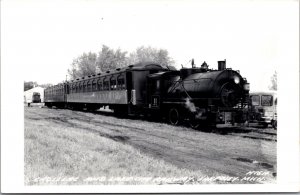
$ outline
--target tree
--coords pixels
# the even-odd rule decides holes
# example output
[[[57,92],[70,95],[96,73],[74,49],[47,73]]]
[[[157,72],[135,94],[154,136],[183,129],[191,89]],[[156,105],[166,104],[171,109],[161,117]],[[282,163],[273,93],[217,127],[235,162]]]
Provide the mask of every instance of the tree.
[[[147,47],[141,46],[136,49],[136,51],[130,54],[128,61],[129,64],[134,64],[136,63],[149,61],[157,63],[161,65],[172,65],[174,64],[174,60],[170,57],[169,56],[168,51],[164,49],[159,49],[153,48],[149,46]]]
[[[68,69],[68,74],[69,74],[71,79],[76,79],[74,78],[82,77],[94,74],[96,73],[96,69],[97,55],[98,54],[90,52],[88,53],[84,53],[80,56],[77,58],[73,59],[73,61],[71,65],[71,69]]]
[[[96,67],[98,71],[103,72],[114,69],[119,68],[121,68],[127,65],[127,58],[126,56],[127,52],[120,51],[122,50],[120,49],[114,50],[105,45],[102,45],[102,49],[98,54],[97,63]]]
[[[43,88],[47,88],[53,86],[53,84],[47,83],[45,84],[39,84],[39,86]]]
[[[24,91],[26,91],[35,87],[38,86],[37,82],[29,81],[28,82],[24,81]]]
[[[276,70],[271,78],[271,86],[268,88],[271,90],[277,90],[277,73]]]
[[[120,49],[121,48],[114,50],[105,45],[102,45],[102,49],[98,54],[90,52],[88,53],[84,53],[80,56],[74,59],[68,72],[69,75],[72,80],[78,78],[94,74],[101,72],[105,72],[108,70],[113,70],[117,68],[121,68],[131,64],[135,64],[141,62],[151,61],[163,65],[173,65],[174,61],[169,55],[167,50],[141,46],[137,48],[134,52],[129,54],[129,57],[127,57],[127,52]]]
[[[114,50],[105,45],[103,45],[101,50],[98,54],[90,52],[86,54],[87,53],[83,53],[80,57],[73,59],[73,61],[69,70],[68,68],[68,73],[71,79],[73,79],[90,75],[95,74],[99,72],[104,72],[108,70],[119,68],[126,66],[127,59],[126,56],[127,52],[120,51],[122,50],[120,49]]]

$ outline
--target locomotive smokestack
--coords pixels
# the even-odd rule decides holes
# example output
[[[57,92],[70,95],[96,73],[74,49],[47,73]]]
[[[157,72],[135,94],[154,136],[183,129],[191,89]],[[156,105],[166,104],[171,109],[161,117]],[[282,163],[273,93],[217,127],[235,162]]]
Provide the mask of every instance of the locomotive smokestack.
[[[194,60],[193,58],[191,62],[192,68],[194,68],[195,67]]]
[[[218,70],[225,70],[226,68],[226,60],[222,61],[218,61]]]

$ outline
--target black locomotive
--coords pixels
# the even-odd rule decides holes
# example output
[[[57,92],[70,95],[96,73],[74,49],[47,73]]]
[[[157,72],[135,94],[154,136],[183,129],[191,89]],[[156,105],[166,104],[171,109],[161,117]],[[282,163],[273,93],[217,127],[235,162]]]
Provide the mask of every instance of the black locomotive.
[[[177,70],[171,66],[164,66],[154,63],[141,63],[129,66],[125,68],[80,78],[53,86],[45,89],[45,105],[49,107],[54,106],[61,108],[96,110],[103,106],[109,106],[116,114],[137,115],[148,115],[164,117],[172,124],[175,125],[187,120],[192,127],[197,127],[201,124],[213,124],[225,122],[224,113],[231,113],[231,116],[237,116],[243,109],[247,105],[249,93],[249,84],[246,79],[241,76],[238,71],[226,68],[226,61],[218,61],[218,70],[209,69],[205,62],[199,67],[195,67],[192,61],[192,68],[184,68]]]
[[[32,103],[40,103],[41,101],[40,93],[36,92],[33,92],[32,99]]]

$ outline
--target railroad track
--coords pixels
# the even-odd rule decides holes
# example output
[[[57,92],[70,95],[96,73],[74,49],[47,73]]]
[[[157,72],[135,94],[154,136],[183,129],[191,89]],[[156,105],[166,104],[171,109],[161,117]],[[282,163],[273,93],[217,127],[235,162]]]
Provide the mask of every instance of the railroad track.
[[[250,127],[237,126],[219,125],[221,126],[217,126],[217,128],[210,129],[202,128],[201,127],[197,130],[194,130],[190,127],[191,131],[198,131],[217,134],[226,135],[238,136],[244,138],[254,139],[270,141],[277,141],[277,132],[276,130],[272,128],[268,128]],[[103,110],[91,111],[78,111],[85,113],[85,112],[102,115],[109,116],[114,116],[113,111],[109,110],[105,110],[101,109]],[[129,117],[130,119],[135,120],[144,120],[149,121],[155,123],[162,123],[162,121],[160,120],[152,120],[146,119],[142,117]]]
[[[226,135],[230,135],[237,136],[244,138],[255,139],[270,141],[277,141],[277,132],[275,129],[271,128],[264,128],[266,129],[251,127],[228,127],[224,128],[218,128],[212,131],[215,133]]]
[[[223,126],[221,125],[216,128],[212,129],[199,128],[198,130],[193,130],[195,131],[199,131],[203,132],[214,133],[223,135],[227,135],[238,136],[244,138],[254,139],[270,141],[277,141],[277,130],[270,128],[249,127],[237,126]],[[90,112],[94,114],[99,114],[109,116],[114,116],[113,111],[109,110],[97,110],[99,111]],[[162,123],[162,120],[150,120],[143,117],[130,117],[130,119],[137,120],[144,120],[149,121],[155,123]],[[192,127],[190,129],[193,131]],[[88,112],[86,111],[81,111],[84,112]],[[186,125],[183,126],[187,126],[187,123]]]

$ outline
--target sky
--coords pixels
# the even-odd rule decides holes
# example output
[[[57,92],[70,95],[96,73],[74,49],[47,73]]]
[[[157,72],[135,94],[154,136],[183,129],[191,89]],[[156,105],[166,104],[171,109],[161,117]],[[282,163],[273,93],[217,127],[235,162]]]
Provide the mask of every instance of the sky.
[[[175,66],[179,69],[182,63],[186,67],[190,66],[189,61],[194,57],[196,65],[200,66],[205,60],[211,68],[217,68],[217,61],[226,59],[228,68],[239,70],[242,76],[247,78],[252,90],[267,90],[271,83],[270,78],[279,66],[287,66],[289,62],[286,58],[287,64],[282,64],[280,57],[283,45],[289,45],[295,42],[299,43],[299,20],[298,1],[288,0],[230,0],[226,1],[216,0],[208,1],[184,0],[145,0],[141,1],[133,0],[106,0],[45,0],[41,1],[25,0],[2,0],[1,5],[1,65],[3,70],[9,67],[14,71],[18,72],[24,81],[36,81],[40,84],[47,83],[55,84],[66,79],[67,71],[73,59],[85,52],[99,52],[103,44],[115,49],[119,48],[129,52],[142,45],[169,50],[169,54],[175,61]],[[299,49],[292,44],[290,50]]]

